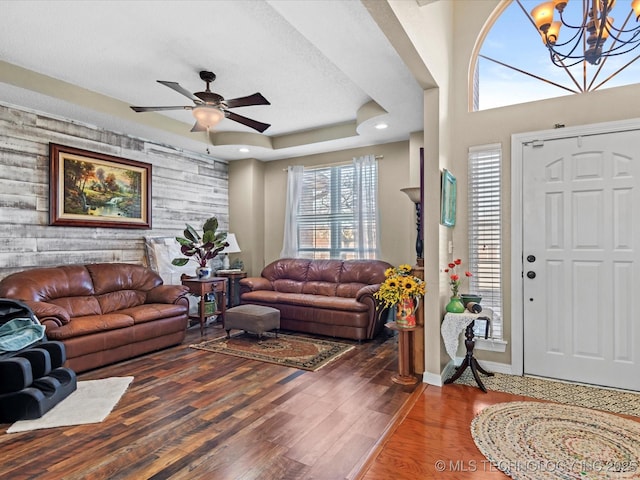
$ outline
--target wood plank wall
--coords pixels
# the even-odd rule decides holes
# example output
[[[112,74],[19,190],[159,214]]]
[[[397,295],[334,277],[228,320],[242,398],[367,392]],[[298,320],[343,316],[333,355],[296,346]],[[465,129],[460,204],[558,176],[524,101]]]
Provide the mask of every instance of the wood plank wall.
[[[109,262],[145,263],[144,236],[175,236],[182,232],[185,222],[199,229],[207,218],[217,215],[223,231],[228,228],[228,164],[203,154],[186,151],[88,125],[6,105],[0,103],[0,279],[14,272],[36,267],[78,263]],[[94,228],[49,226],[49,146],[51,142],[152,164],[152,229]]]

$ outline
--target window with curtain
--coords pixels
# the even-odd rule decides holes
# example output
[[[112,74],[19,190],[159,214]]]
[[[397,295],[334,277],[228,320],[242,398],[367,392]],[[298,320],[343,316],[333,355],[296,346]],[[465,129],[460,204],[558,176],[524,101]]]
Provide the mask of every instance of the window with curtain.
[[[501,223],[501,146],[498,144],[479,147],[474,147],[469,150],[468,165],[468,210],[469,266],[473,275],[470,279],[470,291],[475,292],[482,296],[481,305],[492,308],[502,319],[502,284],[501,277],[502,269],[501,242],[502,238]],[[502,330],[502,320],[492,322],[491,331],[492,338],[501,340],[503,335]]]
[[[378,238],[377,199],[377,163],[373,155],[356,159],[350,164],[313,168],[305,168],[302,173],[297,195],[290,195],[291,188],[287,196],[295,214],[291,221],[295,226],[286,227],[296,238],[288,241],[285,234],[285,245],[282,256],[295,256],[301,258],[330,259],[370,259],[378,257],[379,242]]]

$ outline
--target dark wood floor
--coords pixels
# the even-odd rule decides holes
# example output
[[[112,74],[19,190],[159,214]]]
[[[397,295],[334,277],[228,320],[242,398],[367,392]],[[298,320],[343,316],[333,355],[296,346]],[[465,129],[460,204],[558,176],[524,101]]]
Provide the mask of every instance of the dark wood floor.
[[[409,480],[443,477],[451,479],[504,479],[508,478],[490,465],[477,449],[468,430],[472,417],[485,407],[500,402],[534,399],[497,392],[482,393],[478,388],[453,384],[442,388],[421,384],[415,387],[398,386],[390,380],[397,367],[397,339],[384,336],[362,344],[336,362],[316,372],[307,372],[188,348],[188,344],[200,341],[199,329],[191,328],[183,345],[80,375],[79,380],[132,375],[136,378],[116,408],[103,423],[6,435],[7,424],[0,426],[0,478],[21,479],[137,479],[308,480],[312,479]],[[222,334],[219,328],[209,327],[208,338]]]
[[[394,384],[390,378],[397,368],[396,341],[383,335],[374,341],[363,343],[337,361],[316,372],[308,372],[189,348],[188,344],[200,341],[199,329],[191,327],[183,345],[80,375],[79,380],[134,375],[133,382],[115,409],[103,423],[6,434],[7,425],[0,425],[0,478],[21,479],[199,479],[330,479],[355,478],[416,388]],[[208,327],[208,336],[221,335],[220,328]]]

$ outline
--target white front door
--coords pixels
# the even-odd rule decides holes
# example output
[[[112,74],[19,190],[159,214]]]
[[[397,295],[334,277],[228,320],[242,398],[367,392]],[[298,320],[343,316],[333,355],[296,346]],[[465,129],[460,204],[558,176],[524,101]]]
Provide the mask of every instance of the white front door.
[[[542,145],[526,145],[523,150],[522,233],[523,256],[524,373],[572,381],[635,390],[640,390],[640,225],[640,130],[543,141]]]

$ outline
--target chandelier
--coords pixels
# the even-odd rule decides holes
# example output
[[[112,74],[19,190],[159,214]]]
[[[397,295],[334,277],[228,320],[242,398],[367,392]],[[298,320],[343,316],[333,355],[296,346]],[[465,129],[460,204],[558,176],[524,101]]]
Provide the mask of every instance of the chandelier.
[[[611,15],[617,0],[582,0],[582,17],[568,17],[565,10],[570,0],[552,0],[540,4],[531,11],[531,19],[542,36],[542,41],[548,49],[552,62],[557,66],[565,68],[571,67],[585,61],[593,65],[600,65],[604,58],[625,54],[636,48],[640,43],[640,0],[631,0],[631,7],[624,20],[616,23]],[[554,20],[554,8],[558,13],[558,20]],[[577,3],[581,0],[573,0]]]

